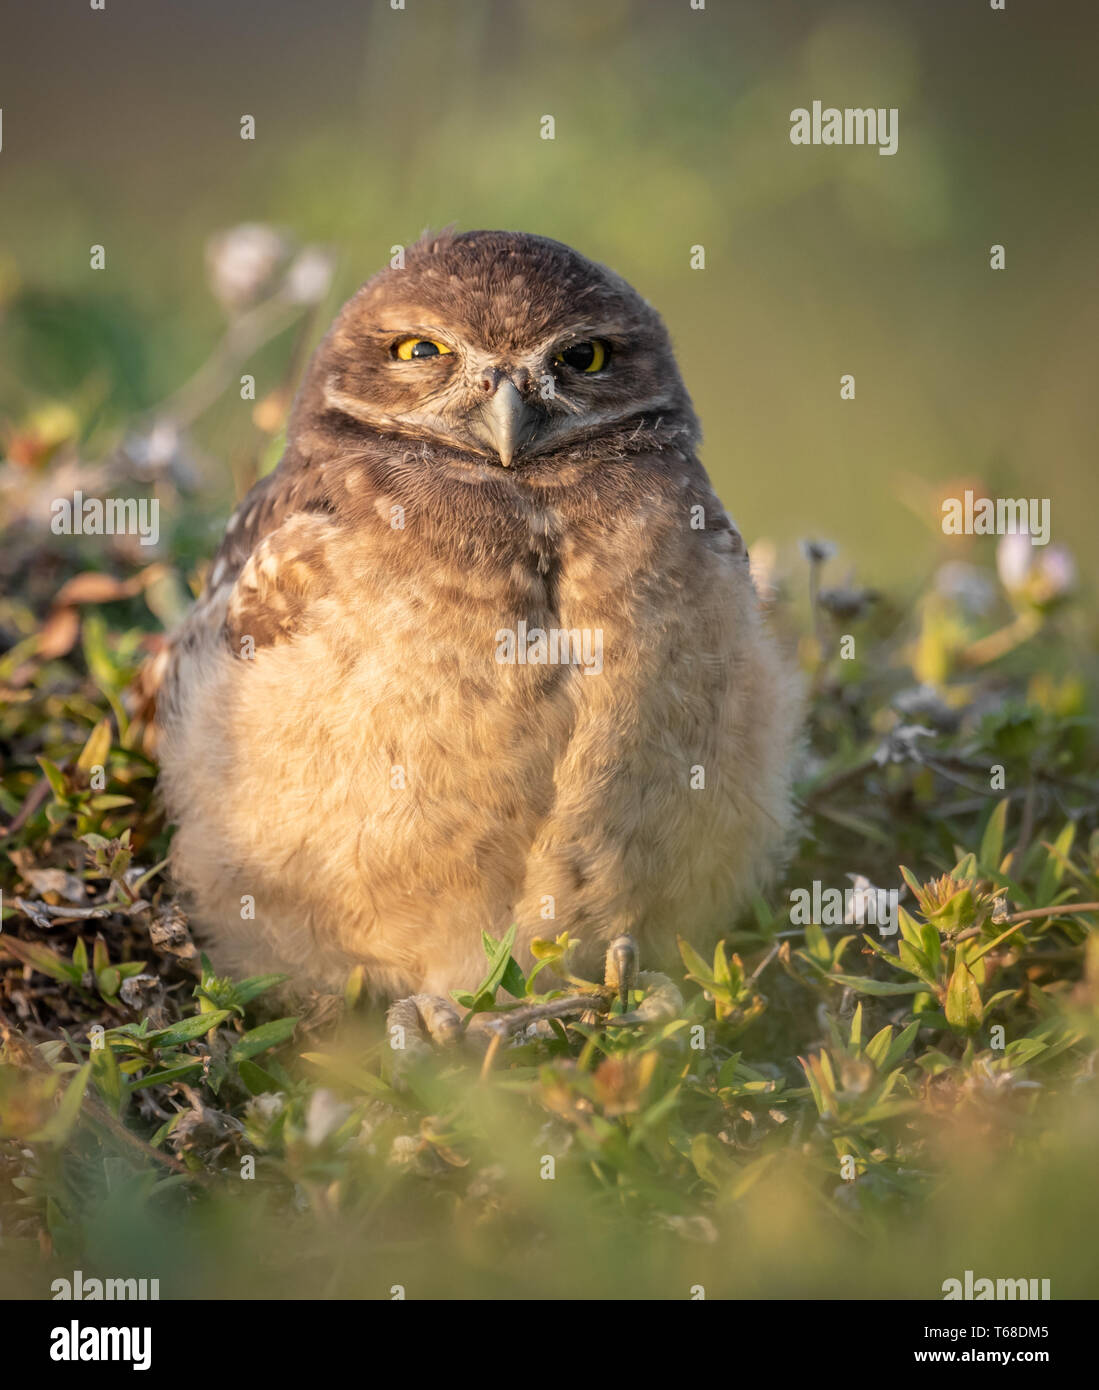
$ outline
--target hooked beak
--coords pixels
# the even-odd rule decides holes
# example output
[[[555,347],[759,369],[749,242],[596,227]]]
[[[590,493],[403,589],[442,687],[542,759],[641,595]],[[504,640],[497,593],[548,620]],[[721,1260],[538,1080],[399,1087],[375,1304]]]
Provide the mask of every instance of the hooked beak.
[[[504,467],[509,467],[516,455],[531,439],[541,417],[539,412],[527,403],[511,380],[505,377],[498,384],[491,399],[481,408],[480,417],[473,425],[474,434],[495,452]]]

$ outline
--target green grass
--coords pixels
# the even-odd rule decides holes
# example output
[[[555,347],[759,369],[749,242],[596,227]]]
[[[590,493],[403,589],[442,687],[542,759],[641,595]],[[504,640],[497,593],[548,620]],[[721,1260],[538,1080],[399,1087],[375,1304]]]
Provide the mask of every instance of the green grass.
[[[4,921],[0,944],[0,1266],[6,1294],[43,1297],[51,1278],[74,1270],[160,1278],[162,1296],[439,1296],[728,1296],[937,1297],[943,1280],[964,1273],[1052,1278],[1054,1297],[1094,1295],[1094,1276],[1077,1235],[1095,1218],[1096,1049],[1099,1044],[1099,872],[1094,685],[1088,617],[1074,600],[1017,588],[979,618],[931,586],[906,608],[887,595],[837,621],[818,552],[809,559],[818,604],[797,644],[812,689],[799,850],[781,885],[729,931],[711,961],[682,943],[682,1016],[653,1030],[574,1025],[499,1051],[488,1061],[472,1043],[422,1060],[394,1078],[383,1013],[365,1005],[355,976],[342,999],[297,998],[282,977],[224,980],[201,955],[164,875],[169,836],[155,802],[155,769],[125,695],[157,626],[148,585],[116,559],[114,588],[70,583],[67,624],[33,590],[3,601],[10,650],[0,659]],[[855,872],[905,892],[896,936],[854,926],[791,926],[790,891],[813,882],[842,889]],[[462,1001],[484,1010],[543,996],[501,944],[486,938],[486,973]],[[61,550],[35,559],[64,581],[80,560]],[[802,606],[786,594],[775,615],[795,635]],[[839,659],[840,634],[854,635],[857,659]]]
[[[189,476],[190,423],[216,400],[237,397],[236,361],[218,349],[192,386],[146,416],[104,379],[97,390],[60,383],[5,429],[0,562],[0,889],[0,1293],[40,1298],[61,1274],[159,1278],[162,1296],[520,1296],[936,1296],[947,1277],[1050,1277],[1055,1298],[1096,1292],[1082,1232],[1095,1220],[1096,1050],[1099,1043],[1099,756],[1095,620],[1052,546],[996,578],[991,540],[983,564],[943,567],[916,593],[868,593],[836,582],[847,560],[817,542],[792,559],[758,544],[776,627],[796,655],[810,691],[796,852],[783,878],[704,960],[687,941],[668,968],[683,992],[682,1015],[654,1029],[563,1025],[487,1056],[472,1043],[426,1057],[395,1076],[385,1021],[354,974],[341,997],[303,997],[283,978],[225,979],[206,960],[165,873],[170,841],[133,680],[201,582],[221,524]],[[279,383],[242,422],[232,467],[239,490],[271,466],[313,311],[303,309],[288,340],[277,288],[245,313],[251,343],[278,358]],[[41,524],[42,498],[74,490],[149,492],[161,502],[162,543],[150,553],[125,540],[54,536]],[[796,923],[792,892],[847,887],[854,874],[904,894],[898,932]],[[545,998],[545,975],[510,958],[508,938],[485,941],[486,968],[459,999],[476,1013]],[[157,462],[134,481],[134,443],[167,417],[179,425]],[[538,949],[567,972],[564,939]]]

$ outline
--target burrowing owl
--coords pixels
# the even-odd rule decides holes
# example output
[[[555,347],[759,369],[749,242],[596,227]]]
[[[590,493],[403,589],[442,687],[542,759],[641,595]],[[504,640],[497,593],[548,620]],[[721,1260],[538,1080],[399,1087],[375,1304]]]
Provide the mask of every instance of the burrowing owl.
[[[203,597],[168,647],[159,712],[163,792],[176,829],[172,866],[223,969],[289,971],[300,983],[338,989],[357,963],[376,996],[472,985],[483,969],[482,928],[499,938],[514,921],[520,958],[533,938],[570,932],[595,960],[621,933],[632,933],[645,957],[668,958],[677,932],[704,947],[765,876],[787,828],[790,751],[798,703],[794,684],[762,622],[744,545],[695,454],[700,431],[660,316],[619,277],[561,244],[534,235],[484,231],[425,238],[351,297],[314,355],[290,419],[287,449],[276,471],[254,487],[231,518]]]

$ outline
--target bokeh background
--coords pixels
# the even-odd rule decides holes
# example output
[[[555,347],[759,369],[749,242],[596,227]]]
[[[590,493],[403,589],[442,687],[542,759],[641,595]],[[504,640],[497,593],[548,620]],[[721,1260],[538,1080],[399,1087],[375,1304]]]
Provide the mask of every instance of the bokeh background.
[[[401,1279],[415,1296],[678,1297],[701,1281],[712,1296],[929,1297],[961,1273],[1053,1278],[1055,1298],[1094,1296],[1097,1201],[1099,938],[1087,919],[1099,897],[1099,646],[1094,608],[1097,505],[1095,89],[1099,20],[1086,0],[879,0],[866,4],[762,0],[404,0],[105,0],[0,1],[0,886],[0,1293],[41,1297],[51,1271],[161,1276],[163,1297],[383,1296]],[[696,972],[688,1006],[720,1039],[684,1084],[674,1047],[624,1042],[604,1062],[522,1052],[494,1088],[444,1071],[401,1100],[382,1080],[385,1036],[377,1013],[332,1057],[322,1014],[247,1075],[232,1058],[243,1022],[164,1053],[126,1095],[102,1053],[81,1110],[56,1100],[94,1021],[195,1013],[194,959],[159,944],[134,914],[50,922],[43,907],[105,902],[139,869],[158,921],[177,910],[162,871],[169,844],[133,691],[137,671],[198,589],[233,502],[278,459],[286,414],[307,354],[347,294],[423,230],[451,224],[536,231],[568,242],[626,276],[666,317],[705,430],[703,460],[781,600],[772,606],[809,686],[800,847],[774,896],[728,933],[747,965],[727,1014]],[[975,883],[1048,913],[990,962],[984,1000],[1014,1031],[997,1053],[949,987],[942,1019],[858,949],[788,940],[790,885],[900,882],[898,866]],[[1053,544],[1043,554],[993,537],[943,537],[940,500],[963,491],[1051,499]],[[50,535],[50,503],[77,490],[160,500],[160,542]],[[899,152],[791,146],[789,115],[812,104],[899,108]],[[853,989],[867,996],[864,1032],[922,1025],[888,1106],[857,1052]],[[842,1083],[841,1118],[809,1094],[802,1059],[831,1055]],[[869,1321],[842,1313],[824,1354],[857,1355]],[[127,1003],[121,972],[150,963],[152,1002]],[[547,1114],[563,1160],[551,1185],[529,1160],[547,1145]],[[942,939],[998,930],[969,903]],[[242,1200],[235,1175],[243,1153],[261,1158],[255,1192]],[[839,1183],[836,1155],[860,1154],[859,1181]],[[837,636],[858,632],[857,659],[840,659]],[[108,794],[93,793],[89,769],[104,764]],[[1006,270],[989,269],[991,245],[1006,246]]]
[[[69,437],[91,458],[115,448],[134,420],[174,395],[211,356],[226,329],[226,307],[209,291],[209,239],[239,223],[265,223],[336,256],[331,284],[315,311],[272,335],[191,409],[183,436],[185,492],[216,516],[277,456],[279,426],[303,354],[353,287],[428,226],[522,228],[559,238],[617,269],[666,315],[705,430],[703,460],[747,538],[791,546],[806,535],[830,537],[860,581],[920,583],[939,560],[994,544],[943,541],[938,501],[968,485],[994,494],[1050,496],[1053,532],[1093,583],[1099,410],[1095,381],[1097,183],[1092,172],[1098,28],[1091,5],[903,0],[862,4],[664,0],[410,0],[396,12],[387,0],[275,0],[227,5],[221,0],[113,0],[99,13],[82,0],[38,6],[4,0],[0,54],[0,422],[8,455],[33,463]],[[812,103],[900,108],[899,152],[791,146],[789,112]],[[237,379],[254,372],[262,411],[240,401]],[[856,375],[856,401],[840,401],[840,374]],[[1006,271],[989,269],[991,244],[1006,246]],[[89,270],[91,245],[105,246],[106,270]],[[543,114],[555,116],[556,140],[538,137]],[[239,138],[243,114],[255,116],[256,140]],[[705,270],[690,269],[690,247],[705,246]]]

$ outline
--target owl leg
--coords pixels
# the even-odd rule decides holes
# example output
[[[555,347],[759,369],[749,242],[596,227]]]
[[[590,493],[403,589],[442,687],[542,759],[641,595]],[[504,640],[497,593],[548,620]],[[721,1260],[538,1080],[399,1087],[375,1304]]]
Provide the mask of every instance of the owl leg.
[[[466,1037],[488,1052],[487,1065],[504,1043],[530,1026],[552,1019],[577,1019],[589,1025],[655,1026],[678,1017],[683,1007],[682,995],[674,983],[662,973],[640,971],[638,946],[630,935],[621,935],[612,942],[606,954],[603,989],[516,1008],[500,1013],[481,1013],[473,1015],[463,1033],[461,1014],[453,1004],[438,996],[417,994],[396,1002],[387,1013],[387,1024],[396,1070],[432,1053],[432,1042],[448,1048]],[[631,990],[642,989],[647,993],[635,1009],[627,1010]],[[616,1016],[609,1011],[616,997],[626,1011]]]
[[[404,1089],[402,1074],[410,1065],[433,1054],[432,1042],[448,1048],[466,1038],[484,1053],[483,1074],[489,1070],[500,1048],[523,1029],[542,1020],[590,1017],[593,1006],[602,1012],[607,1007],[602,995],[584,994],[518,1008],[501,1014],[481,1013],[474,1015],[463,1033],[461,1016],[452,1003],[438,996],[415,995],[396,1002],[387,1012],[387,1028],[393,1053],[393,1080],[398,1089]]]
[[[583,1023],[593,1026],[601,1023],[606,1026],[659,1025],[678,1017],[683,1007],[682,994],[664,973],[640,971],[638,946],[631,936],[624,934],[612,941],[606,955],[602,990],[520,1008],[501,1015],[480,1014],[470,1023],[469,1032],[479,1031],[489,1036],[506,1038],[535,1023],[548,1019],[578,1018]],[[647,993],[635,1010],[628,1010],[630,993],[639,988]],[[624,1011],[614,1016],[609,1011],[616,997]]]
[[[670,1021],[679,1015],[683,1007],[682,995],[673,982],[663,973],[640,971],[639,966],[639,951],[632,936],[622,935],[610,943],[605,960],[605,987],[616,994],[623,1008],[623,1014],[606,1016],[605,1023],[612,1026],[655,1025]],[[645,989],[646,996],[633,1011],[627,1009],[630,992],[635,989]]]

